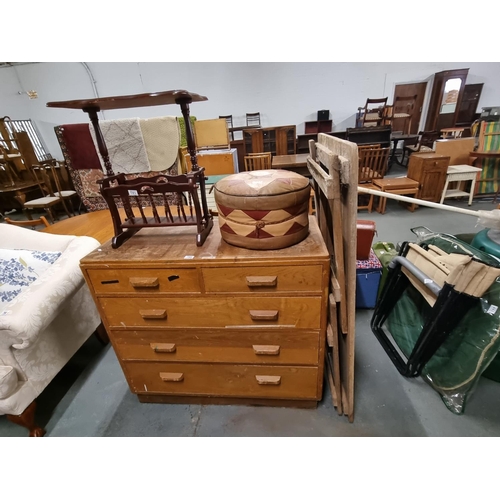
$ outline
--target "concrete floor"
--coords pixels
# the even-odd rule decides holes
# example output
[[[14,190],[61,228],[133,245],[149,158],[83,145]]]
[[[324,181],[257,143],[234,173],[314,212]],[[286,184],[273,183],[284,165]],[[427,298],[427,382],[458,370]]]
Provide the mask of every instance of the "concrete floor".
[[[48,436],[408,436],[500,436],[500,384],[481,377],[463,415],[457,416],[448,410],[436,392],[421,379],[405,379],[399,374],[370,330],[371,310],[358,310],[356,325],[355,420],[352,424],[335,412],[326,383],[322,402],[313,410],[256,407],[142,404],[130,392],[114,352],[110,346],[104,348],[92,337],[47,388],[38,400],[38,422],[46,427]],[[424,225],[435,231],[454,234],[477,232],[476,218],[422,207],[412,213],[401,207],[396,201],[388,200],[386,214],[360,212],[357,217],[376,221],[378,234],[374,240],[394,242],[415,239],[409,228]],[[0,416],[0,436],[26,436],[25,430],[7,421],[6,416]],[[495,206],[490,201],[474,202],[472,209],[492,210]],[[467,209],[466,201],[447,202]],[[390,175],[396,175],[401,172],[395,169]]]

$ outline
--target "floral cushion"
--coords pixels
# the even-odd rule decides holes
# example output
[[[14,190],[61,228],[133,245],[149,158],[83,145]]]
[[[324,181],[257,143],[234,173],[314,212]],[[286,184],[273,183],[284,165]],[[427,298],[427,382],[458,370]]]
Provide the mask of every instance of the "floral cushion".
[[[0,309],[13,299],[32,283],[60,257],[61,252],[54,252],[7,249],[0,249]]]

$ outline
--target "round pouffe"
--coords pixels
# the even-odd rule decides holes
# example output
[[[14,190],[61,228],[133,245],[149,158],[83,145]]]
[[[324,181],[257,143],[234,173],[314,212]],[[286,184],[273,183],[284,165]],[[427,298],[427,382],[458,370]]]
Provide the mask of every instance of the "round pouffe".
[[[265,250],[285,248],[301,241],[308,235],[309,229],[308,216],[310,189],[309,180],[300,174],[283,170],[266,169],[239,173],[225,177],[217,182],[214,187],[214,196],[218,210],[219,224],[222,238],[228,243],[242,248]]]

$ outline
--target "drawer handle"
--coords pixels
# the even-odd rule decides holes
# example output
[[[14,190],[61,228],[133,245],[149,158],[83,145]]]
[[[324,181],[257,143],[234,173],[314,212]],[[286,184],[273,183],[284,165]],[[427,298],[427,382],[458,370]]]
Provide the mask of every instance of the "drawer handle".
[[[273,376],[255,375],[256,379],[259,385],[280,385],[281,381],[281,376]]]
[[[275,287],[277,284],[277,276],[246,276],[246,282],[248,287]]]
[[[280,346],[272,345],[252,345],[253,349],[256,355],[279,355],[280,351]]]
[[[249,313],[252,320],[261,321],[274,321],[278,320],[279,312],[280,311],[274,310],[250,310]]]
[[[167,316],[167,311],[163,309],[152,309],[150,310],[140,310],[139,312],[142,318],[145,319],[165,319]]]
[[[158,277],[140,277],[142,278],[137,277],[137,278],[133,277],[129,278],[130,285],[134,288],[157,288],[159,285],[159,281]]]
[[[153,343],[150,343],[150,346],[154,352],[163,353],[172,353],[176,351],[176,344],[172,343],[161,343],[157,344]]]
[[[159,374],[162,381],[167,382],[179,382],[183,381],[183,373],[182,373],[161,372]]]

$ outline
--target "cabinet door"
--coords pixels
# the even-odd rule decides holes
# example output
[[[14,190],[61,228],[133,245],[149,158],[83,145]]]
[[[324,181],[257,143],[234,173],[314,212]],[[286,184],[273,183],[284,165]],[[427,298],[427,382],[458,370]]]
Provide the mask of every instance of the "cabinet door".
[[[276,153],[276,129],[272,128],[262,130],[263,144],[263,152],[269,152],[273,155],[277,154]]]
[[[295,154],[296,150],[296,126],[284,126],[276,128],[276,155],[286,155]]]
[[[244,155],[248,155],[250,153],[259,153],[264,152],[264,147],[262,129],[251,129],[247,130],[244,130],[243,133]]]
[[[465,85],[464,93],[463,96],[458,113],[456,125],[459,126],[470,126],[474,120],[474,116],[476,113],[483,86],[483,82],[478,84],[473,84]]]
[[[447,170],[449,161],[447,160],[428,160],[423,163],[420,182],[421,184],[419,198],[425,200],[439,203],[446,180]]]

